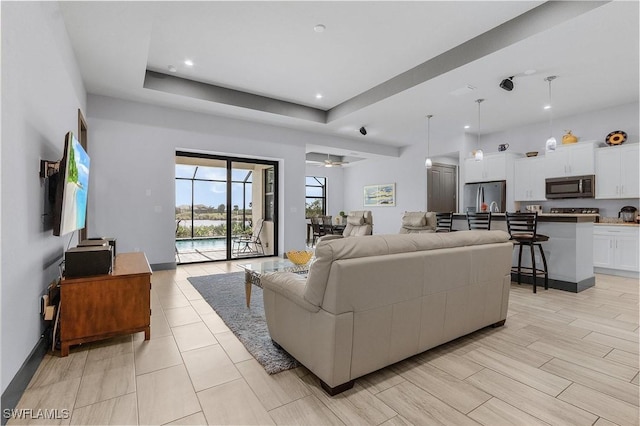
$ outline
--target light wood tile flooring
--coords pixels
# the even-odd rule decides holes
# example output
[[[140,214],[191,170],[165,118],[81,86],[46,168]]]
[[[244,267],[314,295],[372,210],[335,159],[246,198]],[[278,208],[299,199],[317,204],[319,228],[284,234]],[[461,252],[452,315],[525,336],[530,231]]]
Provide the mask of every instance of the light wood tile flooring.
[[[461,425],[639,425],[638,371],[639,367],[638,280],[598,274],[595,287],[577,294],[553,290],[532,293],[531,287],[512,284],[508,318],[504,327],[485,329],[358,379],[354,388],[332,399],[320,389],[317,379],[303,367],[271,376],[256,362],[187,280],[188,276],[241,271],[231,262],[180,266],[178,270],[153,273],[151,341],[145,342],[141,333],[74,348],[66,359],[47,355],[22,398],[17,408],[69,410],[70,418],[58,420],[64,424],[210,424],[409,425],[438,424]],[[52,424],[51,419],[30,422]],[[25,423],[14,419],[9,424]]]

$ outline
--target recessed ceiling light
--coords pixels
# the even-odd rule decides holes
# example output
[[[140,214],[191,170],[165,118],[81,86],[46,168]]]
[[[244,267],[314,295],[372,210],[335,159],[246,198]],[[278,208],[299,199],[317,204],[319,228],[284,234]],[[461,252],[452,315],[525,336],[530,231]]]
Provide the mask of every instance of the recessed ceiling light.
[[[536,70],[534,69],[531,69],[524,71],[524,74],[527,75],[531,75],[536,73]]]
[[[321,33],[325,31],[326,27],[326,26],[322,24],[318,24],[314,26],[314,31],[318,33]]]
[[[465,124],[464,129],[469,129],[470,127],[470,125],[466,125]]]
[[[168,65],[168,70],[171,72],[176,72],[177,70],[177,68],[173,65]]]
[[[193,61],[188,59],[184,61],[184,63],[185,65],[190,67],[194,65]]]
[[[323,95],[319,93],[318,93],[315,95],[316,99],[322,99],[323,97]]]
[[[551,105],[546,105],[542,108],[546,110],[547,110],[552,108]]]

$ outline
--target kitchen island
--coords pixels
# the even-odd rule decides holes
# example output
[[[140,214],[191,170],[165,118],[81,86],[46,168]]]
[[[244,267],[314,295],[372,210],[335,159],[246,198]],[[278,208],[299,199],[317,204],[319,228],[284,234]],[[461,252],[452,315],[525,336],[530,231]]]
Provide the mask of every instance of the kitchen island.
[[[578,292],[595,285],[595,280],[593,258],[593,236],[594,224],[599,216],[595,214],[561,214],[543,213],[538,216],[538,222],[537,233],[549,236],[549,241],[542,243],[549,270],[549,287],[572,292]],[[507,231],[505,213],[492,213],[491,229]],[[454,214],[453,230],[463,230],[468,229],[465,214]],[[526,247],[523,252],[523,267],[531,267],[530,256]],[[537,249],[535,253],[537,266],[543,264]],[[517,265],[517,250],[514,250],[512,265]],[[522,276],[522,282],[531,283],[532,277]],[[538,287],[544,282],[539,278]],[[512,278],[515,282],[515,273]]]

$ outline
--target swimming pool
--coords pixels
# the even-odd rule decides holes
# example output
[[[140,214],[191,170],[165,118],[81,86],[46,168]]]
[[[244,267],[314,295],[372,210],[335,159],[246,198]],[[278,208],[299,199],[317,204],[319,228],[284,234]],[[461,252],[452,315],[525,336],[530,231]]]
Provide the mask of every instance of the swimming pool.
[[[190,239],[176,240],[176,247],[179,252],[204,251],[222,250],[226,250],[227,244],[227,239],[223,237],[219,237],[215,238],[208,238]]]

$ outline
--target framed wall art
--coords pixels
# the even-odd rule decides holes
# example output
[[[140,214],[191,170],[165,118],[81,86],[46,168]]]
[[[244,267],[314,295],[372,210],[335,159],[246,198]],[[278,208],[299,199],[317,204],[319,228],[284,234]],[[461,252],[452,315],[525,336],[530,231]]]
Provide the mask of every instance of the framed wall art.
[[[383,206],[395,206],[396,202],[395,189],[395,182],[390,184],[370,185],[364,186],[364,207]]]

